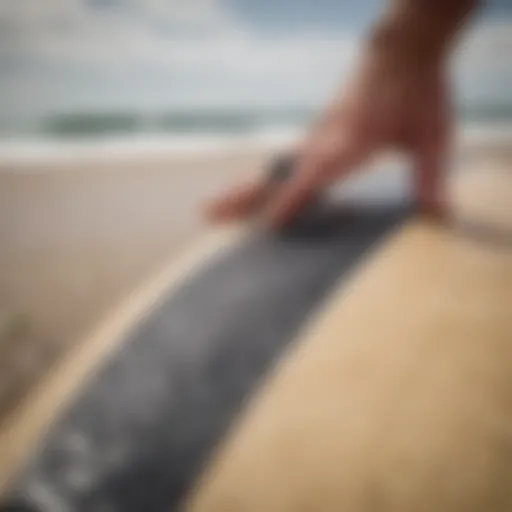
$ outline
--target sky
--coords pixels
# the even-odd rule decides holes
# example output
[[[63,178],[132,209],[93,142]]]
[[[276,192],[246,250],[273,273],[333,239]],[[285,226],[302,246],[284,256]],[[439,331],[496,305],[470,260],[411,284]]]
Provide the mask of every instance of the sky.
[[[0,116],[21,116],[59,111],[132,109],[157,110],[176,107],[279,106],[317,105],[328,100],[350,71],[360,41],[386,0],[0,0]],[[512,4],[508,0],[490,0],[467,31],[454,67],[459,95],[470,101],[496,101],[512,103]]]

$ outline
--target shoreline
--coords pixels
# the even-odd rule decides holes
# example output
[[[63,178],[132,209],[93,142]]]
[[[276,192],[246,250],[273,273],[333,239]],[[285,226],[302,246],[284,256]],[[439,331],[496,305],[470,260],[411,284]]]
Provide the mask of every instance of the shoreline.
[[[128,164],[134,159],[147,159],[152,161],[162,159],[183,159],[188,160],[200,157],[206,158],[258,152],[277,152],[290,147],[306,133],[302,128],[292,128],[238,135],[204,133],[185,135],[143,133],[132,135],[114,135],[106,137],[71,138],[54,139],[50,138],[0,139],[0,172],[26,172],[27,165],[32,169],[67,166]],[[456,152],[479,151],[486,149],[495,150],[508,145],[512,146],[512,122],[502,123],[475,123],[461,126],[456,138],[455,145]]]

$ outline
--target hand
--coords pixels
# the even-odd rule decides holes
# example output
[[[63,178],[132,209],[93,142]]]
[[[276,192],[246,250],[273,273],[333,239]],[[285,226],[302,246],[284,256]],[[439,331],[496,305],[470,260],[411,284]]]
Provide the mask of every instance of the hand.
[[[443,175],[450,132],[450,114],[442,62],[418,62],[374,48],[368,48],[362,59],[357,73],[342,96],[333,103],[297,150],[298,167],[293,179],[278,189],[271,191],[264,179],[232,189],[208,206],[207,215],[214,221],[231,220],[261,212],[271,226],[279,227],[290,221],[319,190],[345,177],[377,152],[386,149],[399,149],[411,157],[415,175],[415,191],[420,208],[427,213],[441,214],[443,210]]]

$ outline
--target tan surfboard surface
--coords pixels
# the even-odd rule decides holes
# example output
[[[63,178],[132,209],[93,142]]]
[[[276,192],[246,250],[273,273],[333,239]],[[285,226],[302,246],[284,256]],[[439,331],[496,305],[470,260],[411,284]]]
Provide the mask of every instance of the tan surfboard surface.
[[[411,221],[346,284],[328,298],[325,305],[284,358],[216,452],[186,504],[186,509],[195,512],[377,511],[496,512],[512,510],[512,243],[512,170],[491,168],[468,175],[454,185],[454,201],[461,215],[493,231],[495,236],[481,237],[471,233],[419,220]]]

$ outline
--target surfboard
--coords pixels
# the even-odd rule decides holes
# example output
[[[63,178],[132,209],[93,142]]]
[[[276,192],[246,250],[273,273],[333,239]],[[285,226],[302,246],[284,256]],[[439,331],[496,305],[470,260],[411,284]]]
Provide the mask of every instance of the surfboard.
[[[387,244],[358,275],[334,291],[294,347],[275,370],[215,456],[187,504],[187,511],[293,511],[297,510],[350,511],[504,511],[512,509],[512,305],[512,174],[489,169],[464,179],[455,195],[461,211],[472,214],[473,222],[462,222],[456,231],[413,219],[391,236]]]
[[[451,461],[453,468],[466,467],[475,458],[493,459],[485,442],[455,458],[489,433],[483,427],[464,430],[468,440],[443,456],[443,434],[452,441],[459,425],[471,418],[479,426],[478,411],[488,412],[500,426],[506,412],[507,337],[512,340],[511,323],[506,314],[510,302],[512,259],[506,237],[509,215],[503,193],[509,174],[486,175],[482,185],[465,186],[462,205],[488,205],[477,213],[482,223],[463,223],[458,231],[415,218],[400,192],[377,202],[375,193],[390,177],[371,176],[347,195],[358,206],[348,218],[333,205],[284,234],[240,228],[212,233],[202,245],[158,275],[143,292],[134,295],[74,352],[30,398],[0,433],[0,487],[7,507],[29,510],[281,510],[336,510],[365,496],[393,500],[386,494],[404,488],[404,499],[422,496],[416,487],[435,478],[429,472],[440,459]],[[432,457],[412,448],[416,439],[434,448]],[[452,385],[449,394],[435,379]],[[439,422],[423,422],[438,412]],[[466,342],[472,348],[457,359]]]

